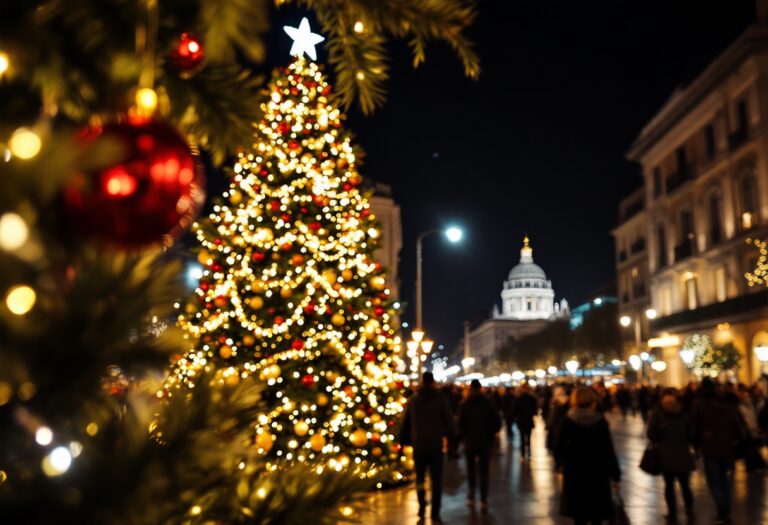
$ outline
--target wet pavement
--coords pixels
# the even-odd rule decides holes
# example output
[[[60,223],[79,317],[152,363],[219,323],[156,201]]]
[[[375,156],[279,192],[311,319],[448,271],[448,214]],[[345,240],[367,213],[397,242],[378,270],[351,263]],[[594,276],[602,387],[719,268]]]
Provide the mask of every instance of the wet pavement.
[[[472,511],[466,506],[466,494],[467,486],[462,459],[447,463],[441,517],[446,525],[498,525],[510,523],[529,523],[539,525],[557,525],[573,523],[559,516],[559,477],[554,471],[553,461],[544,445],[545,434],[542,422],[538,420],[532,439],[532,459],[528,462],[520,462],[517,435],[510,441],[504,436],[500,437],[491,463],[490,508],[488,514]],[[609,419],[615,446],[622,468],[622,495],[631,525],[656,525],[665,523],[664,516],[667,512],[663,494],[663,482],[661,478],[647,475],[637,467],[646,444],[643,423],[639,416],[622,420],[620,416],[610,415]],[[747,474],[739,463],[734,477],[733,504],[733,525],[768,525],[768,475],[764,473]],[[366,506],[368,512],[361,519],[362,525],[405,525],[418,523],[418,506],[413,486],[375,493],[369,497]],[[695,517],[689,524],[709,525],[715,522],[715,507],[706,487],[700,463],[691,481],[694,498]],[[678,490],[680,524],[686,523],[682,500]],[[431,523],[428,517],[424,524]]]

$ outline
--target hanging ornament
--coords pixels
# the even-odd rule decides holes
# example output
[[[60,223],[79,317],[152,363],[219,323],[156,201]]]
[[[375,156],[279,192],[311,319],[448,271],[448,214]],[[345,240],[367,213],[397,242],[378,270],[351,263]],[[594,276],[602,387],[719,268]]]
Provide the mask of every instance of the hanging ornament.
[[[254,445],[264,453],[267,453],[272,447],[274,443],[274,436],[267,432],[262,432],[264,433],[257,434],[254,440]]]
[[[309,426],[306,422],[302,421],[298,421],[294,426],[294,432],[297,436],[301,437],[307,434],[309,430]]]
[[[315,434],[309,439],[310,446],[313,451],[320,452],[324,447],[326,443],[325,437],[320,434]]]
[[[363,359],[366,361],[371,362],[375,360],[376,359],[376,355],[372,352],[370,351],[366,351],[363,356]]]
[[[329,397],[325,394],[320,392],[317,396],[317,405],[323,407],[327,405],[329,401]]]
[[[355,447],[362,448],[367,444],[368,440],[366,432],[361,429],[357,429],[350,437],[350,441]]]
[[[100,170],[86,173],[74,179],[64,191],[64,200],[73,229],[84,235],[127,248],[139,247],[163,241],[168,245],[174,240],[166,237],[171,234],[178,236],[190,226],[200,209],[204,196],[204,177],[202,167],[188,145],[171,126],[157,121],[138,123],[118,123],[87,129],[83,136],[87,143],[103,140],[116,144],[120,149],[120,161]]]
[[[225,345],[219,348],[219,356],[224,359],[229,359],[232,355],[232,349],[229,345]]]
[[[333,325],[339,327],[344,325],[346,321],[345,316],[339,313],[335,313],[331,318],[331,321]]]
[[[313,387],[315,383],[315,379],[313,375],[309,374],[305,374],[301,379],[301,383],[305,388],[309,388]]]
[[[183,77],[188,77],[199,71],[205,58],[203,48],[199,40],[189,33],[182,33],[168,56],[168,61],[172,67],[181,73]]]

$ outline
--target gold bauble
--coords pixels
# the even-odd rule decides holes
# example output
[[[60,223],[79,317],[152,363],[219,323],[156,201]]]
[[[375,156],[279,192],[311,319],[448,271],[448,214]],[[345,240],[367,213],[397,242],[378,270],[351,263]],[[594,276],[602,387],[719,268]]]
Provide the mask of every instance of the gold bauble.
[[[230,202],[234,205],[239,205],[242,201],[242,194],[238,191],[234,190],[230,192],[230,196],[229,198]]]
[[[347,269],[346,269],[342,271],[342,278],[346,281],[352,280],[354,276],[354,274],[351,270]]]
[[[280,289],[280,296],[284,299],[288,299],[292,297],[293,295],[293,289],[290,287],[286,286]]]
[[[321,393],[317,395],[317,405],[323,407],[327,405],[329,401],[329,399],[327,395],[323,393]]]
[[[328,380],[330,383],[334,383],[338,377],[340,375],[339,374],[333,371],[327,371],[325,375]]]
[[[229,345],[224,345],[219,348],[219,356],[224,359],[229,359],[232,355],[232,349]]]
[[[380,291],[385,289],[386,285],[386,281],[384,277],[380,276],[374,276],[370,281],[370,286],[375,290]]]
[[[294,432],[297,436],[301,437],[306,435],[309,431],[309,427],[307,423],[303,421],[298,421],[294,426]]]
[[[331,321],[333,325],[339,327],[344,325],[346,321],[345,316],[339,313],[336,313],[331,317]]]
[[[364,419],[366,416],[366,412],[360,409],[357,409],[353,414],[356,419]]]
[[[382,450],[380,447],[374,447],[371,452],[373,457],[377,457],[377,458],[381,456],[383,451]]]
[[[326,270],[322,272],[322,276],[325,281],[330,284],[332,284],[336,283],[337,279],[337,273],[332,270]]]
[[[320,434],[315,434],[310,437],[309,441],[312,450],[318,452],[322,450],[326,443],[325,437]]]
[[[238,385],[240,381],[240,376],[236,373],[232,374],[225,377],[225,384],[229,387],[233,387]]]
[[[364,430],[358,429],[351,434],[350,438],[350,442],[356,447],[360,448],[365,446],[368,442],[367,434]]]
[[[370,416],[370,418],[372,423],[377,423],[381,421],[381,416],[377,413],[375,413]]]
[[[208,251],[203,249],[199,251],[197,258],[198,262],[203,265],[206,266],[211,257],[209,252]]]
[[[255,444],[257,448],[262,449],[264,453],[268,452],[272,447],[274,443],[274,438],[269,432],[265,432],[257,435],[255,439]]]
[[[253,296],[255,297],[250,298],[248,302],[248,304],[251,309],[258,310],[264,307],[264,299],[258,296]]]
[[[242,340],[243,341],[243,345],[248,346],[253,346],[255,343],[255,339],[253,336],[249,335],[245,335]]]

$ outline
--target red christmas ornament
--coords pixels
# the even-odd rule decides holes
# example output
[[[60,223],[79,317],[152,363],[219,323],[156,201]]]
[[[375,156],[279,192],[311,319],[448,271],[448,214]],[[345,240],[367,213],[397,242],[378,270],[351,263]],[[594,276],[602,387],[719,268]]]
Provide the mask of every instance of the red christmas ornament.
[[[304,348],[304,343],[302,340],[296,339],[291,344],[292,349],[296,350],[300,350]]]
[[[316,221],[310,224],[309,227],[312,231],[318,231],[321,227],[321,223]]]
[[[174,68],[183,73],[192,73],[201,66],[205,58],[203,48],[199,40],[195,37],[188,33],[182,33],[174,48],[169,54],[168,58],[169,62]]]
[[[384,315],[385,311],[386,311],[384,307],[378,306],[374,308],[374,313],[375,315],[380,317]]]
[[[363,356],[363,359],[366,361],[372,362],[373,361],[377,358],[376,357],[374,353],[370,351],[366,351]]]
[[[291,140],[292,141],[288,141],[288,148],[292,150],[298,149],[300,146],[300,145],[297,141]]]
[[[313,387],[315,383],[315,379],[313,375],[309,374],[305,374],[301,379],[301,383],[305,388],[309,388]]]
[[[201,165],[185,140],[169,125],[154,120],[138,123],[121,123],[89,128],[82,133],[83,140],[87,143],[103,140],[113,143],[120,149],[119,162],[99,170],[86,173],[75,179],[64,191],[64,200],[72,226],[83,235],[128,248],[139,247],[163,241],[168,246],[189,228],[200,210],[204,199],[204,177]]]
[[[271,211],[276,212],[280,210],[281,205],[279,201],[275,200],[276,201],[271,201],[269,205]]]
[[[283,121],[279,123],[278,122],[277,129],[281,134],[285,134],[289,132],[291,128],[290,124],[284,121]]]
[[[254,262],[261,262],[265,259],[266,255],[265,253],[261,252],[253,252],[251,257]]]
[[[371,211],[368,207],[361,212],[361,215],[364,217],[369,217],[371,213]]]
[[[343,189],[348,192],[351,191],[354,186],[350,183],[346,183],[343,185]]]
[[[300,208],[300,213],[303,215],[307,215],[309,212],[308,208],[304,207]]]
[[[305,315],[306,314],[311,314],[315,312],[315,307],[314,303],[308,303],[304,308]]]
[[[282,221],[287,223],[290,222],[291,218],[290,214],[284,213],[286,214],[281,215],[281,219]]]
[[[275,326],[276,325],[281,325],[284,323],[284,319],[282,317],[278,316],[274,319]]]
[[[281,250],[285,252],[290,251],[292,247],[292,243],[288,242],[284,243],[280,246],[280,248]]]

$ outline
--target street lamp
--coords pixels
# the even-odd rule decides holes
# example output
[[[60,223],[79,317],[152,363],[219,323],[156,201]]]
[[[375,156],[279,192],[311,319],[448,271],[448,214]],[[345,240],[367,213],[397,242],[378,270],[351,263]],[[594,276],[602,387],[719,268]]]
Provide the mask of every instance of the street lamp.
[[[555,376],[557,375],[558,370],[556,366],[553,365],[548,367],[547,371],[550,375]]]
[[[565,365],[566,369],[568,370],[570,374],[575,376],[576,373],[579,368],[579,364],[577,360],[570,360],[565,363]]]
[[[759,360],[761,364],[761,368],[764,369],[768,364],[768,345],[761,345],[755,346],[754,351],[758,360]]]
[[[417,237],[417,262],[416,305],[416,329],[423,330],[423,297],[422,293],[423,287],[423,275],[422,271],[423,251],[423,241],[427,236],[438,233],[443,233],[449,241],[454,244],[459,242],[463,237],[463,231],[455,225],[444,230],[435,229],[424,232]]]
[[[636,315],[632,317],[628,315],[624,315],[619,318],[619,323],[625,328],[630,326],[634,322],[635,351],[639,353],[642,349],[641,330],[640,315]],[[647,319],[652,320],[657,317],[657,311],[652,308],[645,309],[645,315]],[[640,367],[633,367],[636,371]],[[644,351],[642,355],[648,355]],[[647,357],[643,357],[643,360],[647,360]]]

